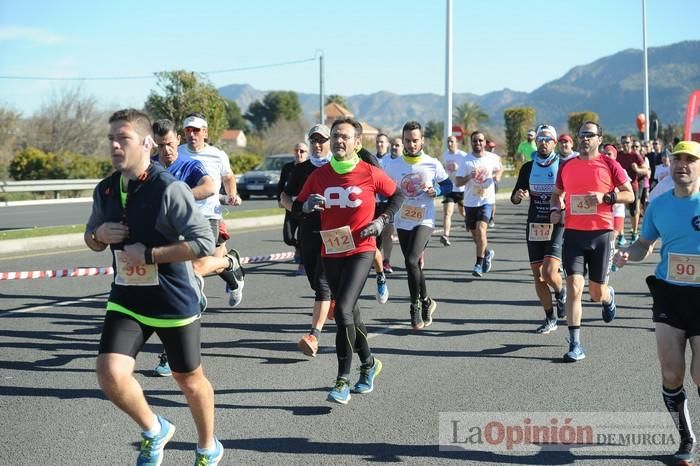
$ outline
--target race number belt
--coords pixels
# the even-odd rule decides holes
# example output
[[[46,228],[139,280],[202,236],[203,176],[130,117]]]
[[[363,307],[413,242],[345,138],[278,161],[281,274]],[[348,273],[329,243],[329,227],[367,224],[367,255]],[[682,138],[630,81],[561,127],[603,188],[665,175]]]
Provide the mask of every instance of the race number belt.
[[[321,237],[325,247],[326,254],[336,254],[350,251],[355,249],[355,245],[350,227],[346,225],[342,227],[330,230],[324,230],[320,231]]]
[[[548,241],[551,239],[553,231],[553,223],[529,223],[529,229],[528,240],[541,242],[542,241]]]
[[[115,276],[115,284],[125,286],[155,286],[159,285],[158,272],[158,268],[157,264],[146,264],[139,266],[129,266],[122,250],[115,250],[116,266],[117,270]]]
[[[700,284],[700,273],[698,273],[700,266],[700,255],[690,255],[670,253],[668,255],[668,263],[667,278],[671,281],[682,283],[695,284]]]
[[[418,223],[422,222],[425,217],[425,207],[420,206],[402,205],[400,213],[400,218],[407,221],[411,222]]]
[[[570,210],[572,215],[589,215],[597,213],[597,204],[593,200],[593,196],[588,194],[584,194],[582,195],[571,195],[570,206]]]

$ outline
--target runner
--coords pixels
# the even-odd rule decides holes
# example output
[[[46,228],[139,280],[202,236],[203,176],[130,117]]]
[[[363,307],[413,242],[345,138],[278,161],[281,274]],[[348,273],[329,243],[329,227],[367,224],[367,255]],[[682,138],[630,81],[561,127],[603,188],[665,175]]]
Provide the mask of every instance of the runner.
[[[449,194],[452,189],[452,184],[440,161],[426,154],[423,150],[424,138],[422,125],[415,121],[409,121],[402,128],[403,142],[405,148],[403,157],[389,160],[385,166],[386,172],[398,185],[405,198],[399,212],[394,218],[394,224],[397,230],[400,244],[405,259],[410,297],[410,314],[412,327],[417,330],[432,324],[432,315],[436,309],[436,302],[428,296],[425,276],[420,262],[433,230],[435,217],[434,198],[442,194]]]
[[[445,246],[451,246],[449,238],[451,230],[452,217],[456,203],[459,207],[460,214],[463,212],[463,202],[465,186],[455,186],[455,176],[467,153],[459,149],[457,137],[453,136],[449,136],[447,140],[447,149],[443,154],[444,167],[453,185],[453,191],[443,197],[443,224],[444,232],[439,241]]]
[[[579,155],[579,153],[573,150],[574,143],[573,139],[570,134],[566,133],[559,136],[558,141],[558,150],[560,162],[566,161]]]
[[[293,204],[292,212],[321,212],[321,229],[323,261],[331,291],[336,301],[335,311],[336,327],[336,352],[338,360],[338,370],[335,385],[328,395],[329,401],[345,404],[350,400],[350,375],[353,351],[357,352],[361,362],[360,377],[352,390],[357,393],[368,393],[373,391],[375,378],[382,370],[382,362],[372,355],[367,338],[367,331],[361,317],[357,301],[364,285],[376,250],[375,237],[380,234],[383,227],[396,212],[402,200],[402,196],[395,183],[381,170],[361,160],[357,154],[357,146],[360,141],[361,127],[359,122],[351,118],[342,118],[334,121],[331,132],[333,155],[330,162],[312,173]],[[375,194],[387,196],[389,201],[385,212],[374,220]]]
[[[320,215],[317,211],[301,214],[295,211],[294,215],[299,219],[299,228],[298,237],[301,245],[302,261],[310,287],[314,290],[315,294],[310,332],[298,341],[298,347],[305,355],[313,357],[317,354],[320,335],[328,316],[331,305],[331,293],[321,259]],[[288,211],[292,212],[292,205],[294,198],[300,193],[305,182],[314,171],[328,163],[330,159],[330,131],[328,127],[318,123],[310,129],[308,134],[310,154],[307,160],[294,166],[283,192],[280,197],[280,202]]]
[[[229,159],[225,152],[207,143],[208,135],[208,124],[203,114],[196,112],[187,115],[182,123],[187,143],[178,147],[178,157],[189,158],[200,161],[204,166],[208,174],[214,179],[216,195],[211,196],[203,200],[197,201],[197,205],[205,217],[209,220],[213,236],[217,246],[213,255],[195,260],[193,264],[202,295],[204,296],[204,282],[203,277],[213,273],[217,274],[226,284],[226,291],[229,295],[229,306],[236,307],[242,302],[244,283],[244,272],[240,264],[240,256],[234,248],[228,251],[229,258],[226,258],[227,252],[225,241],[225,236],[221,234],[222,212],[219,193],[222,185],[227,195],[228,204],[234,206],[241,205],[242,201],[237,192],[235,176],[232,172]],[[231,269],[231,258],[235,259]]]
[[[619,202],[614,204],[613,209],[613,228],[616,239],[616,247],[618,248],[627,245],[627,241],[624,236],[624,226],[626,211],[625,204]],[[611,144],[606,144],[603,148],[603,154],[616,161],[617,158],[617,150],[615,146]],[[611,271],[614,271],[614,265]]]
[[[304,267],[301,261],[301,254],[300,243],[297,237],[297,231],[299,227],[299,220],[285,209],[285,214],[283,226],[283,239],[284,243],[295,248],[294,262],[299,264],[295,275],[305,275]],[[277,188],[277,198],[279,207],[284,208],[280,200],[284,188],[294,166],[307,160],[308,156],[308,147],[305,143],[301,142],[294,145],[294,160],[283,165],[280,172],[280,177]]]
[[[476,260],[472,275],[476,277],[480,277],[491,270],[495,251],[488,248],[487,230],[495,201],[495,183],[499,181],[503,172],[503,168],[498,157],[485,150],[485,135],[479,131],[474,131],[470,137],[472,148],[472,152],[468,154],[456,178],[458,187],[466,185],[464,197],[465,213],[465,222],[475,244],[476,254]]]
[[[695,436],[691,425],[687,403],[687,395],[684,388],[686,340],[689,340],[692,355],[691,374],[696,386],[700,380],[700,368],[696,359],[700,351],[700,322],[697,317],[698,304],[700,300],[700,144],[692,141],[682,141],[676,145],[672,154],[671,173],[674,183],[673,191],[665,193],[649,204],[643,222],[640,238],[627,249],[620,250],[615,257],[615,263],[620,269],[629,261],[642,261],[651,254],[658,239],[662,240],[661,258],[654,275],[646,278],[653,300],[653,318],[662,379],[662,397],[680,435],[680,446],[673,458],[675,464],[687,465],[696,464]]]
[[[581,126],[579,133],[580,155],[564,163],[558,171],[556,184],[550,202],[550,222],[555,225],[561,223],[564,209],[566,218],[563,248],[563,263],[566,274],[567,293],[566,314],[570,337],[569,350],[563,357],[565,362],[575,362],[585,358],[585,353],[580,341],[582,306],[581,302],[585,275],[589,273],[589,291],[591,299],[596,302],[602,302],[602,317],[605,322],[611,322],[615,317],[616,310],[614,288],[607,286],[614,245],[612,206],[617,202],[626,203],[634,201],[634,195],[627,175],[617,162],[599,153],[598,149],[603,139],[602,128],[596,122],[588,121]]]
[[[565,318],[566,290],[559,272],[562,255],[563,225],[550,223],[549,203],[561,159],[554,150],[557,140],[556,130],[551,125],[541,125],[537,128],[535,139],[538,149],[533,155],[534,159],[524,164],[519,174],[510,199],[513,204],[520,204],[525,197],[529,196],[530,201],[525,232],[530,265],[535,281],[535,291],[544,309],[545,315],[544,323],[535,330],[539,334],[547,334],[557,329],[557,318]],[[557,314],[555,317],[550,287],[555,293]]]
[[[645,159],[639,152],[640,145],[636,140],[633,146],[632,136],[626,135],[621,136],[621,150],[618,151],[617,161],[626,171],[629,176],[635,197],[634,201],[628,205],[631,217],[630,219],[631,225],[631,241],[634,242],[638,237],[638,227],[640,216],[642,188],[639,181],[649,172],[645,166]]]
[[[152,411],[137,380],[133,376],[136,357],[152,334],[156,333],[164,344],[172,366],[173,375],[189,405],[198,435],[195,464],[217,465],[223,456],[224,448],[214,435],[214,392],[202,369],[200,346],[200,316],[199,297],[190,260],[208,255],[215,248],[208,223],[198,210],[190,190],[156,163],[151,163],[150,152],[154,145],[149,117],[134,109],[117,111],[109,119],[109,137],[112,163],[116,171],[98,184],[93,193],[93,206],[84,237],[86,245],[94,251],[102,251],[109,246],[112,253],[115,273],[107,304],[96,367],[99,384],[106,396],[141,427],[143,431],[137,465],[160,465],[163,459],[163,449],[173,436],[176,426]]]

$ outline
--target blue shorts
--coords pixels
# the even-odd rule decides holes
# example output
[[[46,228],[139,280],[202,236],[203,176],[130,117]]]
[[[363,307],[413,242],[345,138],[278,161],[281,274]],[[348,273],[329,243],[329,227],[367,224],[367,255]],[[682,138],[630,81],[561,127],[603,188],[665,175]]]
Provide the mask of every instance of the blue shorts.
[[[478,207],[471,207],[465,206],[465,220],[466,226],[468,230],[472,230],[476,229],[476,224],[480,221],[484,222],[488,224],[492,216],[494,204],[486,204]]]

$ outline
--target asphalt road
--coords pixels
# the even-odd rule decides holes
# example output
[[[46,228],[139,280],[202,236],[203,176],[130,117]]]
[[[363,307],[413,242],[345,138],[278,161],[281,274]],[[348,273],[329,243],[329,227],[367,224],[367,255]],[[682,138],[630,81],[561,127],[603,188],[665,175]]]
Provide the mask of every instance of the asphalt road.
[[[0,206],[0,230],[6,230],[63,225],[77,225],[86,223],[91,211],[92,202],[47,204],[24,206]],[[278,206],[276,200],[263,197],[255,197],[243,202],[240,206],[235,207],[236,210],[252,210],[272,208]]]
[[[248,265],[244,301],[238,309],[228,309],[222,282],[216,277],[205,279],[210,307],[202,318],[202,361],[216,391],[217,434],[227,450],[222,464],[280,465],[393,463],[426,464],[592,464],[664,465],[675,444],[649,452],[627,450],[599,452],[583,446],[557,452],[545,447],[528,452],[463,450],[449,451],[438,447],[440,412],[499,413],[664,412],[648,298],[643,279],[652,269],[652,262],[631,265],[611,277],[618,296],[618,318],[610,324],[602,323],[599,306],[585,302],[582,340],[588,358],[576,364],[560,363],[567,349],[565,325],[547,336],[533,333],[544,316],[536,301],[522,237],[525,208],[500,204],[495,228],[489,232],[496,255],[493,271],[478,280],[470,274],[475,249],[461,226],[454,229],[452,247],[442,247],[435,237],[428,246],[426,265],[429,292],[438,303],[433,325],[422,331],[411,331],[408,320],[408,292],[403,269],[389,277],[390,301],[382,306],[375,302],[373,273],[360,300],[373,351],[385,363],[372,394],[354,395],[347,407],[326,402],[326,394],[335,380],[334,325],[330,323],[321,338],[322,354],[308,359],[296,349],[296,341],[309,328],[312,297],[305,278],[294,276],[295,264],[274,262]],[[45,280],[0,281],[0,414],[0,465],[134,464],[139,429],[104,398],[95,381],[94,364],[110,276]],[[153,338],[138,359],[136,377],[145,389],[151,405],[178,426],[174,439],[167,447],[164,465],[192,465],[195,433],[185,401],[171,378],[152,377],[159,345]],[[80,249],[0,258],[0,272],[110,265],[109,256]],[[236,235],[234,243],[245,255],[255,256],[288,250],[277,228]],[[698,403],[693,382],[686,380],[692,417],[697,426]],[[398,266],[403,261],[397,244],[391,261]]]

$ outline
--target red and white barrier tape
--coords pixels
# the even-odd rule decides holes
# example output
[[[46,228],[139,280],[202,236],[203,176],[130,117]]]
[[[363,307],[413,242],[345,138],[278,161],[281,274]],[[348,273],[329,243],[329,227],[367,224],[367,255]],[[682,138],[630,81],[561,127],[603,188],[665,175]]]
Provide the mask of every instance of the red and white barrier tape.
[[[0,272],[0,281],[7,280],[44,279],[57,278],[82,277],[104,275],[113,275],[113,268],[111,267],[96,267],[38,271],[6,272]],[[246,264],[268,262],[286,261],[294,257],[294,250],[289,252],[275,253],[264,256],[241,257],[241,264]]]

